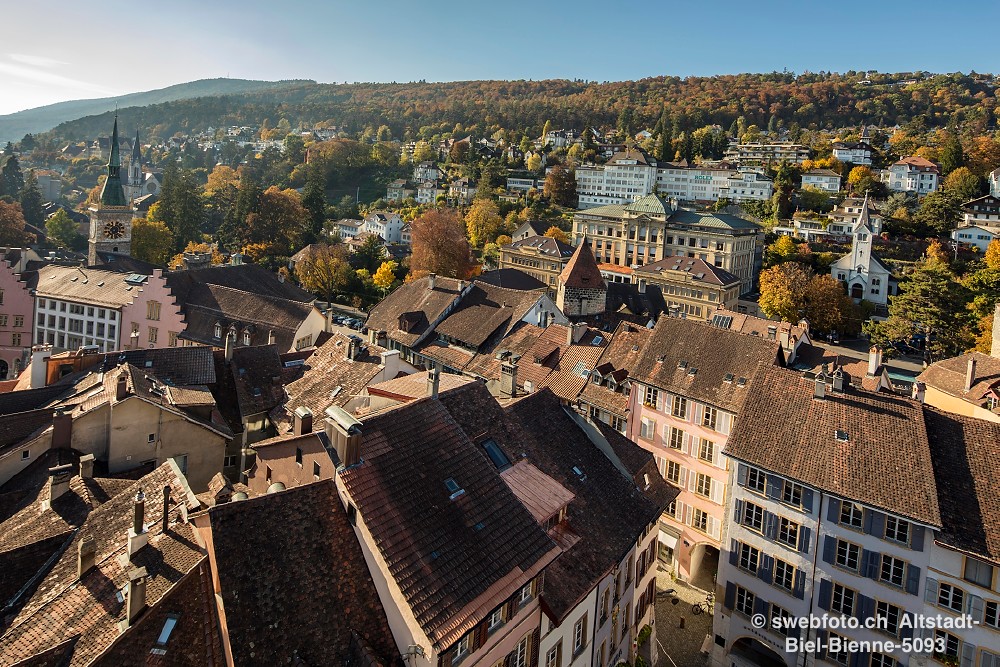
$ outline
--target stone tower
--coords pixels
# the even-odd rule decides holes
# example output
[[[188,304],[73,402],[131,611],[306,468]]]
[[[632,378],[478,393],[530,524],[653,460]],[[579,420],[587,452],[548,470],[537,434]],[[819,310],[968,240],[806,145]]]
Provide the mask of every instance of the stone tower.
[[[595,257],[585,236],[571,258],[559,276],[556,303],[558,308],[569,318],[579,318],[604,313],[607,297],[607,287],[598,267]]]
[[[132,209],[125,195],[121,178],[121,164],[118,133],[117,114],[116,114],[111,141],[110,157],[107,166],[107,177],[102,189],[100,199],[97,205],[90,208],[90,228],[88,254],[88,264],[93,265],[101,264],[98,252],[103,252],[130,255],[132,216]]]

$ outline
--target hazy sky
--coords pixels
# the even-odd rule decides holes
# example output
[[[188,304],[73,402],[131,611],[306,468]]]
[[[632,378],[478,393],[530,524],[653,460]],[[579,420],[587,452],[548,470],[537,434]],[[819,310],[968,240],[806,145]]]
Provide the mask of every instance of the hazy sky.
[[[876,1],[760,0],[749,2],[694,0],[532,1],[354,0],[177,0],[145,3],[115,0],[0,0],[0,25],[4,26],[0,50],[0,114],[64,100],[112,96],[204,78],[313,79],[321,82],[565,78],[620,80],[666,74],[679,76],[781,70],[838,71],[872,69],[883,71],[1000,72],[1000,52],[991,45],[1000,16],[1000,2],[964,0],[905,9],[902,4]]]

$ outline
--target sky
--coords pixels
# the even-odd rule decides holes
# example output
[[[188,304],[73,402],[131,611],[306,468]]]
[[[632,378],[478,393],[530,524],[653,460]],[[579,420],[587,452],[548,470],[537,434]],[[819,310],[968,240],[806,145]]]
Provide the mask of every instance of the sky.
[[[67,100],[117,96],[205,78],[227,77],[264,80],[311,79],[321,82],[576,78],[596,81],[625,80],[661,75],[694,76],[747,72],[863,70],[1000,73],[1000,51],[991,47],[1000,15],[1000,1],[953,0],[930,11],[900,11],[900,3],[844,0],[834,3],[811,0],[708,1],[640,0],[507,0],[503,2],[424,0],[174,0],[167,2],[48,0],[0,0],[0,24],[5,27],[0,45],[0,114]]]

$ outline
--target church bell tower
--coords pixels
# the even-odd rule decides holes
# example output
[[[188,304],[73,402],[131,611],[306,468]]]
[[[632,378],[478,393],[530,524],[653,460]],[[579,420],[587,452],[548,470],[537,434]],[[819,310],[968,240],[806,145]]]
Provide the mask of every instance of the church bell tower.
[[[118,129],[118,121],[116,113],[111,141],[109,160],[107,166],[107,175],[98,204],[90,208],[90,230],[88,246],[88,264],[92,266],[102,263],[98,253],[109,253],[130,255],[131,245],[132,208],[125,194],[121,178],[121,164]]]

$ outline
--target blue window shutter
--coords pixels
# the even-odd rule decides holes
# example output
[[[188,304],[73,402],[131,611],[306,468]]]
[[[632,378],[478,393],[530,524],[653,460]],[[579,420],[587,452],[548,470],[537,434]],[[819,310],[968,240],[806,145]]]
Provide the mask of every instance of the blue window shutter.
[[[738,559],[739,543],[736,539],[731,539],[730,545],[729,564],[736,566],[738,563]]]
[[[849,659],[849,667],[866,667],[869,663],[869,652],[865,651],[860,651],[851,655]]]
[[[879,578],[880,554],[863,549],[861,563],[861,575],[876,580]]]
[[[778,516],[768,512],[765,512],[765,536],[769,539],[773,540],[777,538],[779,520]]]
[[[724,607],[731,610],[734,608],[736,589],[736,585],[731,582],[726,582],[726,589],[724,601]]]
[[[837,499],[830,497],[828,501],[828,510],[827,517],[828,521],[835,523],[839,523],[841,508],[841,501]]]
[[[962,652],[960,664],[960,667],[974,667],[974,663],[976,650],[976,646],[966,642],[962,646]]]
[[[766,618],[768,615],[768,611],[769,603],[765,600],[758,596],[754,600],[753,610],[755,614],[763,614]]]
[[[929,577],[926,579],[925,596],[925,602],[936,605],[938,600],[938,580]]]
[[[734,524],[741,524],[743,504],[743,501],[737,499],[734,503],[734,513],[733,520]]]
[[[901,639],[913,639],[913,629],[914,619],[913,615],[907,612],[903,612],[903,617],[907,618],[909,622],[899,624],[903,627],[899,628]]]
[[[748,465],[739,462],[737,470],[737,481],[739,486],[745,487],[747,483],[748,473]]]
[[[757,575],[762,580],[766,583],[770,584],[772,580],[773,564],[773,557],[763,553]]]
[[[806,512],[811,514],[813,510],[813,501],[814,495],[812,489],[805,488],[803,489],[802,500],[803,508]]]
[[[970,610],[971,615],[974,621],[981,623],[983,621],[984,613],[984,599],[978,596],[971,595]]]
[[[819,594],[818,604],[820,608],[829,611],[830,610],[832,595],[832,582],[827,579],[820,579]]]
[[[871,534],[881,538],[885,536],[885,529],[886,515],[881,512],[872,512],[871,527]]]
[[[861,620],[871,617],[873,615],[874,605],[873,599],[859,593],[857,596],[857,602],[855,610],[855,617]]]
[[[804,599],[805,579],[806,579],[805,574],[802,570],[796,568],[794,575],[794,580],[793,593],[796,598],[800,599]]]
[[[809,553],[810,547],[811,532],[809,527],[800,525],[799,530],[799,541],[798,550],[803,553]]]
[[[906,580],[906,592],[912,595],[917,595],[919,591],[919,586],[921,569],[917,566],[910,564],[907,565]]]
[[[872,524],[874,515],[874,511],[866,509],[863,511],[863,515],[862,528],[864,533],[868,534],[872,534]]]
[[[830,564],[834,563],[836,551],[836,542],[835,538],[829,535],[825,536],[823,551],[823,561]]]
[[[916,551],[923,551],[924,549],[925,527],[919,525],[911,524],[911,548]]]
[[[771,499],[780,501],[782,494],[782,489],[783,487],[781,478],[775,475],[767,474],[766,477],[766,496]]]

